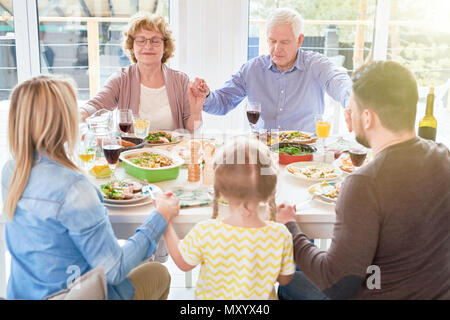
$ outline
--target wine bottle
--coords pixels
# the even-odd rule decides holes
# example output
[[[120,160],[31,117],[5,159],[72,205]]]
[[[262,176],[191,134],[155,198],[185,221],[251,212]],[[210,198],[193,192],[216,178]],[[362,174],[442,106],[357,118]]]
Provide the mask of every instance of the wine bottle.
[[[436,119],[433,115],[434,93],[434,87],[430,87],[427,97],[426,112],[424,117],[420,120],[419,125],[418,135],[423,138],[434,141],[436,137],[437,123]]]

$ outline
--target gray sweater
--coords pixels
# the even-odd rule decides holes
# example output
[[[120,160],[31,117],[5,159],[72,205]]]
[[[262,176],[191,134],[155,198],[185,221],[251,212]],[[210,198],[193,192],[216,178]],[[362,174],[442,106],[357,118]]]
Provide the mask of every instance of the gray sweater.
[[[328,251],[322,251],[315,247],[301,231],[296,223],[291,222],[286,225],[293,235],[295,262],[307,277],[329,297],[340,299],[346,298],[361,299],[450,299],[450,154],[447,146],[417,138],[388,147],[377,155],[373,161],[356,171],[345,179],[336,207],[336,221],[331,245]],[[376,279],[377,273],[380,275],[378,285]]]

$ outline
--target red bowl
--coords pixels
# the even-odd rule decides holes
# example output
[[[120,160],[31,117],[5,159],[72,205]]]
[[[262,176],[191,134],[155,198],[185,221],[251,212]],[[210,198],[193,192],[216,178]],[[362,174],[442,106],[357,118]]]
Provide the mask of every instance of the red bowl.
[[[270,147],[273,152],[278,153],[278,149],[289,145],[298,147],[302,149],[304,151],[308,151],[312,153],[301,155],[291,155],[284,153],[280,153],[279,156],[279,164],[286,165],[294,162],[307,161],[313,161],[313,155],[317,150],[314,146],[298,143],[277,143],[279,144],[275,144]]]

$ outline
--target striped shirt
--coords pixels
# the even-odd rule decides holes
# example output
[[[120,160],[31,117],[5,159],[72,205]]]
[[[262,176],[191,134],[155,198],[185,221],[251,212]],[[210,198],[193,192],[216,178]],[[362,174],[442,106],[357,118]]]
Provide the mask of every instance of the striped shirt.
[[[258,228],[247,228],[232,226],[223,222],[219,219],[210,219],[197,224],[179,244],[181,254],[186,262],[192,265],[202,264],[195,293],[197,299],[216,299],[220,300],[237,299],[276,299],[274,286],[279,275],[291,275],[296,271],[293,259],[293,247],[291,234],[284,225],[273,222],[267,222],[266,226]]]

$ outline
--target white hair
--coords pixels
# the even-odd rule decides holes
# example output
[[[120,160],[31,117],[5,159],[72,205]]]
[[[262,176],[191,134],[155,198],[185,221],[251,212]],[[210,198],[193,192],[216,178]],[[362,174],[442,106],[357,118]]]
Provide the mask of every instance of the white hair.
[[[266,31],[268,35],[270,30],[274,27],[287,24],[291,25],[294,35],[297,39],[303,32],[303,19],[301,15],[296,11],[292,9],[288,8],[278,8],[268,18],[266,26]]]

